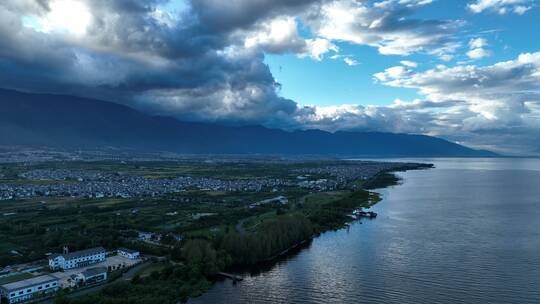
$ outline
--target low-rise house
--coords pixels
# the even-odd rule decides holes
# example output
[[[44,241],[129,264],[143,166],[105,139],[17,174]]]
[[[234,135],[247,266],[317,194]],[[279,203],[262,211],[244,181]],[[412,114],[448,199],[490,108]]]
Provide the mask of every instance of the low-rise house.
[[[0,297],[10,304],[15,303],[19,303],[46,296],[56,292],[59,288],[58,279],[48,275],[39,276],[31,278],[2,285],[0,285]]]
[[[107,280],[107,268],[105,267],[97,267],[93,268],[89,268],[82,272],[78,275],[78,279],[86,285],[96,284],[99,283],[103,282]]]
[[[54,270],[59,269],[63,269],[63,270],[76,268],[88,266],[97,263],[105,261],[106,257],[106,250],[102,247],[93,248],[69,253],[66,247],[63,254],[54,254],[49,257],[49,267]]]
[[[131,259],[137,259],[141,256],[140,255],[139,251],[129,249],[125,248],[119,248],[117,251],[118,255]]]
[[[276,197],[264,200],[254,203],[249,206],[249,208],[253,208],[269,204],[278,203],[282,205],[284,205],[288,204],[289,201],[288,201],[287,197],[283,196],[278,196]]]

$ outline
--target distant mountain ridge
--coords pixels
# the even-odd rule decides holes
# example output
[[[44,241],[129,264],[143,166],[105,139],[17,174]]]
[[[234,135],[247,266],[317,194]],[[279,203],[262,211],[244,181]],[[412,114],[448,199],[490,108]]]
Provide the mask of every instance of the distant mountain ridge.
[[[420,135],[398,134],[374,132],[347,132],[343,131],[332,133],[319,130],[295,131],[287,131],[256,126],[235,127],[204,123],[184,122],[168,117],[157,117],[148,115],[123,105],[109,102],[64,95],[22,93],[10,90],[0,89],[0,145],[40,146],[78,149],[108,147],[131,149],[143,151],[167,151],[190,154],[243,154],[330,155],[376,157],[467,157],[496,156],[493,152],[471,149],[439,138]]]

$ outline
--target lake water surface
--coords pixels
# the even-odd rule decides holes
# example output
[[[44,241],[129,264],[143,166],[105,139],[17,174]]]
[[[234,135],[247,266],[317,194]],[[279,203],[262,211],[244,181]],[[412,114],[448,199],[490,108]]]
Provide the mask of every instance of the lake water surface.
[[[266,271],[253,275],[247,274],[244,281],[234,285],[229,281],[218,282],[209,292],[190,303],[413,303],[540,303],[540,159],[416,159],[412,161],[435,163],[436,169],[398,173],[404,179],[401,185],[379,190],[384,199],[372,209],[380,214],[377,219],[354,223],[347,229],[322,234],[306,248],[276,264]]]

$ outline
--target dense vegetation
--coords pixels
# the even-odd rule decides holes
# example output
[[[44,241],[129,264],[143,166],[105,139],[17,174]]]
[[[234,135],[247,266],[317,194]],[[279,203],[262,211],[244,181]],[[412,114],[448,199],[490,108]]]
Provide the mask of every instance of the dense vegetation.
[[[222,238],[216,241],[216,246],[221,249],[229,255],[233,264],[240,265],[250,265],[273,258],[289,248],[302,242],[312,237],[313,233],[312,223],[304,216],[299,214],[280,216],[262,223],[256,232],[251,233],[241,234],[235,231],[227,234]]]
[[[308,208],[305,212],[307,215],[309,220],[313,223],[316,232],[322,232],[327,230],[339,228],[343,226],[343,224],[349,220],[349,214],[355,209],[362,207],[368,208],[380,200],[377,195],[364,190],[360,190],[353,192],[349,195],[336,201],[325,203],[312,208]]]
[[[375,178],[366,182],[362,188],[370,190],[375,189],[382,188],[398,184],[400,180],[399,179],[395,174],[389,173],[385,172],[387,173],[382,173],[380,174]]]

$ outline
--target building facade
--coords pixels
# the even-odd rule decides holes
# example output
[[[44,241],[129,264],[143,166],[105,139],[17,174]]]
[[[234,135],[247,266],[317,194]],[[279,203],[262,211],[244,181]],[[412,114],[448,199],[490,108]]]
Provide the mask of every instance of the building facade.
[[[102,247],[93,248],[69,253],[66,249],[64,254],[54,254],[49,257],[49,267],[54,270],[61,269],[65,270],[70,269],[88,266],[97,263],[105,261],[106,257],[106,250]]]
[[[0,297],[10,304],[15,303],[19,303],[35,299],[41,297],[45,297],[54,293],[59,289],[58,279],[48,275],[44,275],[2,285],[0,285]]]
[[[131,259],[137,259],[141,256],[140,255],[139,251],[137,251],[125,248],[119,248],[117,251],[118,255]]]

